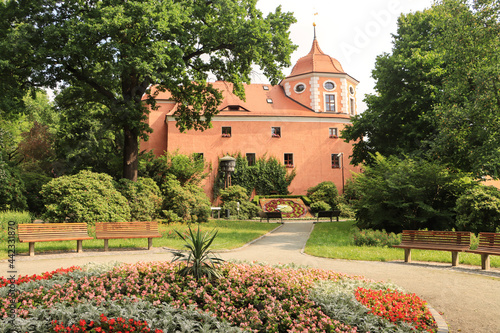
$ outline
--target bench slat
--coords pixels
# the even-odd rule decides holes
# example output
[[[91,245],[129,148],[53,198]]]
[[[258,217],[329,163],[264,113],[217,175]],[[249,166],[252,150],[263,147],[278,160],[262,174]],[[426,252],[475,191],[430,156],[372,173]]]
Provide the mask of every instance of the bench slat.
[[[114,239],[143,238],[148,238],[148,249],[152,248],[152,238],[158,238],[162,237],[158,229],[158,225],[156,221],[149,221],[145,222],[100,222],[96,223],[96,239],[104,239],[104,248],[106,252],[108,249],[108,239]]]

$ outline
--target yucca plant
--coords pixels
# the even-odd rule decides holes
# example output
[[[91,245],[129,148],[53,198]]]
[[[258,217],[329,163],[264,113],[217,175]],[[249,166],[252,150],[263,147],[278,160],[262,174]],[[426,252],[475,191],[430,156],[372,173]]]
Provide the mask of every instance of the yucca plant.
[[[184,262],[186,266],[182,266],[178,273],[182,276],[192,275],[197,280],[203,277],[206,277],[210,280],[214,278],[220,278],[221,274],[217,266],[221,264],[224,260],[215,256],[209,249],[211,245],[218,233],[215,229],[209,232],[202,234],[198,225],[197,231],[195,232],[188,226],[188,234],[184,235],[175,230],[178,235],[187,243],[183,246],[188,249],[187,253],[180,251],[174,251],[172,262]]]

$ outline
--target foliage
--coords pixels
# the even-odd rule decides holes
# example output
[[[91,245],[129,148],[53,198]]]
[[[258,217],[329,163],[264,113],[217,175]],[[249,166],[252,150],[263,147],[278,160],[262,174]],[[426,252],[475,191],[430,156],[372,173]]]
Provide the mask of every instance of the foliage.
[[[84,170],[75,175],[69,176],[63,176],[52,180],[43,186],[41,193],[46,210],[43,215],[43,219],[50,222],[85,222],[92,224],[95,222],[121,222],[130,220],[130,209],[126,199],[115,188],[111,176],[105,174],[92,172]]]
[[[139,177],[135,183],[127,179],[121,179],[114,185],[117,189],[128,201],[131,216],[133,221],[150,221],[155,219],[158,215],[162,202],[161,192],[157,184],[152,179]]]
[[[291,172],[274,157],[265,158],[266,156],[257,159],[255,165],[249,166],[245,157],[239,153],[235,156],[236,160],[235,170],[231,177],[232,185],[238,185],[245,188],[248,195],[255,189],[256,195],[268,195],[275,193],[282,195],[289,195],[288,187],[296,175],[295,168]],[[214,186],[214,192],[217,197],[223,185],[223,175],[219,170],[218,179]]]
[[[339,198],[338,191],[334,183],[330,181],[324,181],[312,187],[307,190],[307,195],[314,205],[315,202],[322,201],[326,203],[334,210],[338,209]]]
[[[496,188],[492,186],[488,186],[478,185],[468,190],[461,196],[457,199],[457,226],[462,230],[470,231],[475,233],[484,232],[498,232],[500,227],[500,191]]]
[[[18,153],[22,169],[29,172],[29,171],[42,173],[45,175],[49,175],[53,169],[53,165],[56,154],[53,148],[53,136],[49,131],[49,126],[35,122],[30,130],[21,134],[22,140],[18,146],[17,153]]]
[[[9,222],[13,222],[16,224],[13,226],[10,227],[16,227],[16,225],[24,223],[31,223],[32,221],[30,214],[26,211],[8,210],[0,211],[0,230],[3,230],[0,234],[0,239],[2,243],[7,244],[9,228]],[[4,247],[7,249],[7,246]]]
[[[6,162],[2,161],[1,156],[0,157],[0,210],[13,209],[17,209],[22,210],[27,208],[26,198],[23,193],[25,189],[24,184],[21,179],[17,168],[9,166]]]
[[[261,211],[260,207],[254,204],[253,202],[245,201],[237,202],[239,201],[228,201],[223,204],[222,209],[224,213],[226,209],[229,210],[231,218],[237,218],[241,220],[246,220],[251,219],[257,216],[258,212]]]
[[[327,211],[331,210],[331,206],[327,203],[321,200],[313,202],[310,206],[310,208],[313,213],[316,213],[322,211]]]
[[[83,170],[92,170],[111,175],[116,179],[121,178],[123,158],[123,134],[120,126],[112,120],[107,113],[107,108],[99,102],[91,102],[93,93],[87,90],[73,86],[62,90],[55,98],[55,108],[60,116],[60,124],[55,136],[55,146],[58,158],[64,165],[63,172],[73,174]]]
[[[211,211],[210,208],[210,203],[202,188],[192,184],[187,184],[183,187],[177,179],[175,179],[171,174],[162,185],[163,202],[162,206],[162,210],[172,212],[168,214],[174,213],[184,221],[195,222],[203,222],[207,221]]]
[[[393,39],[394,46],[391,54],[383,54],[377,58],[373,76],[376,81],[376,93],[366,96],[367,110],[354,118],[352,125],[347,126],[341,135],[346,141],[353,141],[353,163],[374,163],[373,154],[377,152],[384,156],[395,155],[399,157],[408,156],[412,158],[426,157],[465,172],[470,172],[476,177],[487,175],[499,178],[500,162],[499,146],[500,110],[499,80],[500,76],[500,24],[498,20],[500,6],[497,0],[472,1],[462,0],[439,0],[429,10],[401,15],[398,21],[398,30]]]
[[[354,219],[355,217],[355,212],[351,204],[347,203],[346,202],[344,199],[340,199],[342,200],[338,203],[337,207],[340,211],[340,216],[341,216],[348,219]]]
[[[258,65],[273,84],[280,80],[282,68],[290,65],[290,54],[295,48],[290,41],[288,29],[295,20],[291,13],[283,13],[280,7],[266,17],[257,9],[254,0],[179,1],[171,2],[117,1],[44,1],[8,2],[8,11],[2,11],[2,24],[0,31],[3,47],[10,47],[0,53],[1,64],[5,58],[7,73],[14,76],[14,80],[7,77],[6,84],[10,91],[28,84],[54,87],[58,84],[83,90],[86,102],[102,105],[110,122],[121,128],[123,136],[123,178],[136,180],[139,137],[145,139],[151,130],[145,121],[148,105],[153,109],[157,107],[154,98],[158,91],[168,90],[179,105],[175,114],[179,129],[208,129],[212,115],[217,114],[222,95],[207,81],[209,74],[234,84],[234,93],[243,97],[243,82],[249,82],[253,64]],[[150,90],[151,86],[157,86],[159,90]]]
[[[163,330],[155,329],[154,331],[150,330],[148,323],[146,321],[134,320],[133,318],[125,319],[123,317],[113,318],[108,318],[102,313],[98,321],[92,321],[88,322],[82,318],[77,325],[66,326],[63,322],[58,322],[56,319],[51,322],[52,326],[52,330],[49,332],[62,333],[85,332],[90,332],[94,333],[99,332],[119,333],[131,330],[135,332],[146,332],[163,333]]]
[[[215,256],[211,251],[210,247],[217,235],[217,231],[214,230],[201,234],[199,226],[195,234],[189,226],[188,231],[188,235],[184,235],[176,231],[177,234],[186,242],[185,247],[188,251],[188,254],[179,251],[173,252],[174,258],[173,256],[172,262],[181,262],[186,265],[179,266],[179,273],[182,277],[193,276],[197,282],[203,277],[205,277],[210,281],[217,278],[221,278],[222,276],[219,269],[219,266],[224,260]]]
[[[144,165],[141,169],[141,173],[147,175],[155,180],[159,186],[164,183],[166,178],[170,175],[172,175],[180,182],[181,186],[188,184],[199,185],[210,173],[206,171],[211,166],[207,163],[195,153],[188,155],[181,154],[177,152],[172,153],[168,152],[156,158],[153,154],[146,155],[144,161]]]
[[[26,197],[27,205],[28,209],[32,214],[39,215],[43,212],[44,208],[43,199],[40,194],[43,185],[47,184],[52,178],[40,173],[34,172],[24,172],[20,174],[22,180],[24,184],[24,196]]]
[[[384,230],[371,230],[373,229],[362,230],[356,229],[354,233],[354,245],[359,246],[365,246],[386,247],[390,247],[394,245],[399,245],[401,242],[401,236],[394,233],[388,233]]]
[[[221,190],[220,191],[220,198],[223,204],[226,202],[233,201],[240,201],[238,202],[248,201],[248,195],[246,189],[241,186],[237,185],[233,185]]]
[[[394,157],[387,158],[377,155],[374,159],[374,166],[366,167],[365,172],[356,176],[353,185],[359,199],[353,202],[356,212],[357,226],[361,229],[384,229],[390,232],[400,232],[404,229],[415,230],[428,228],[430,230],[450,230],[455,227],[455,206],[457,198],[469,187],[473,184],[472,180],[461,173],[455,173],[435,162],[430,162],[423,160],[416,161],[411,159],[400,160]]]
[[[355,299],[355,291],[361,287],[369,288],[374,291],[383,290],[397,290],[403,292],[399,287],[389,283],[370,283],[365,281],[347,280],[337,282],[327,281],[319,281],[313,287],[310,294],[311,299],[321,307],[324,312],[334,320],[338,320],[346,324],[357,327],[358,332],[371,332],[378,333],[389,332],[402,333],[416,331],[414,326],[401,320],[395,323],[374,314],[368,309]],[[411,320],[414,316],[403,316],[403,319]],[[421,304],[422,300],[416,299],[415,304]],[[396,307],[400,304],[396,302]],[[425,314],[429,314],[428,309]],[[432,317],[429,321],[433,322]],[[430,330],[427,332],[434,332]]]

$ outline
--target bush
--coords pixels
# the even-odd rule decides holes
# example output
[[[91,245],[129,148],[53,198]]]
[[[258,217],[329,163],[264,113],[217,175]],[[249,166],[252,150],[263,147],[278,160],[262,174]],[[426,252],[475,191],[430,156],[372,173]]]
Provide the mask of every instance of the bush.
[[[251,219],[257,216],[258,212],[261,211],[259,207],[251,202],[247,201],[241,201],[239,205],[239,212],[238,209],[238,201],[227,201],[222,207],[224,213],[226,209],[228,209],[232,218],[236,217],[241,220]]]
[[[488,186],[478,185],[468,191],[458,198],[456,207],[457,213],[457,226],[462,229],[476,233],[483,232],[495,232],[500,231],[500,191],[496,188],[492,186]]]
[[[367,246],[386,247],[390,247],[401,243],[401,235],[397,235],[394,233],[388,233],[384,230],[371,230],[373,229],[362,230],[356,229],[354,233],[354,245],[359,246]]]
[[[21,173],[21,178],[25,185],[24,194],[27,200],[27,205],[30,212],[36,215],[40,215],[43,211],[44,207],[42,198],[40,194],[43,185],[47,184],[52,178],[39,173],[31,172]]]
[[[237,185],[233,185],[226,188],[222,190],[220,190],[220,198],[223,204],[226,202],[233,201],[239,202],[248,201],[248,194],[245,188],[241,186]]]
[[[322,211],[326,211],[331,210],[331,206],[327,203],[323,201],[317,201],[313,203],[312,203],[310,207],[311,211],[314,213],[316,213]]]
[[[130,209],[126,198],[115,189],[111,176],[106,174],[90,172],[84,170],[75,175],[69,176],[63,176],[52,180],[43,186],[41,193],[46,210],[43,215],[43,219],[50,222],[86,222],[92,224],[96,222],[120,222],[129,221],[131,217],[130,213]]]
[[[4,162],[2,160],[0,156],[0,210],[4,210],[13,209],[23,210],[27,208],[27,204],[26,199],[23,193],[24,191],[24,185],[16,169],[9,166]]]
[[[173,176],[169,174],[163,188],[164,199],[162,209],[165,211],[172,211],[168,214],[174,213],[183,220],[189,222],[207,222],[211,211],[210,206],[210,202],[207,197],[202,188],[191,184],[187,184],[183,187],[179,181]]]
[[[339,201],[338,191],[334,183],[330,181],[326,181],[312,187],[307,190],[307,194],[308,198],[312,201],[311,205],[317,202],[322,201],[326,203],[332,208],[329,209],[337,210]]]
[[[374,165],[366,166],[364,172],[355,176],[352,189],[358,199],[353,201],[356,212],[357,226],[361,229],[370,229],[385,230],[398,233],[405,229],[410,230],[428,229],[433,230],[450,230],[456,227],[455,218],[455,208],[457,198],[475,183],[471,179],[462,173],[452,172],[446,167],[431,161],[406,159],[402,160],[395,157],[385,158],[378,154],[374,159]]]
[[[137,221],[150,221],[155,219],[158,215],[160,207],[161,207],[162,199],[160,190],[157,184],[150,178],[145,178],[139,177],[136,183],[127,179],[122,179],[114,184],[115,186],[120,193],[128,200],[132,220]]]

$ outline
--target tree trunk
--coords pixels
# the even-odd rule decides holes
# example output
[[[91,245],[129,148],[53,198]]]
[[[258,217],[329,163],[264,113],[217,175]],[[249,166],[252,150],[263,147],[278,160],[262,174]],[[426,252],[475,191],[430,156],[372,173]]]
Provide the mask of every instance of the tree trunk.
[[[138,171],[138,134],[134,131],[125,126],[124,131],[124,136],[123,159],[123,178],[128,179],[133,181],[137,181]]]

